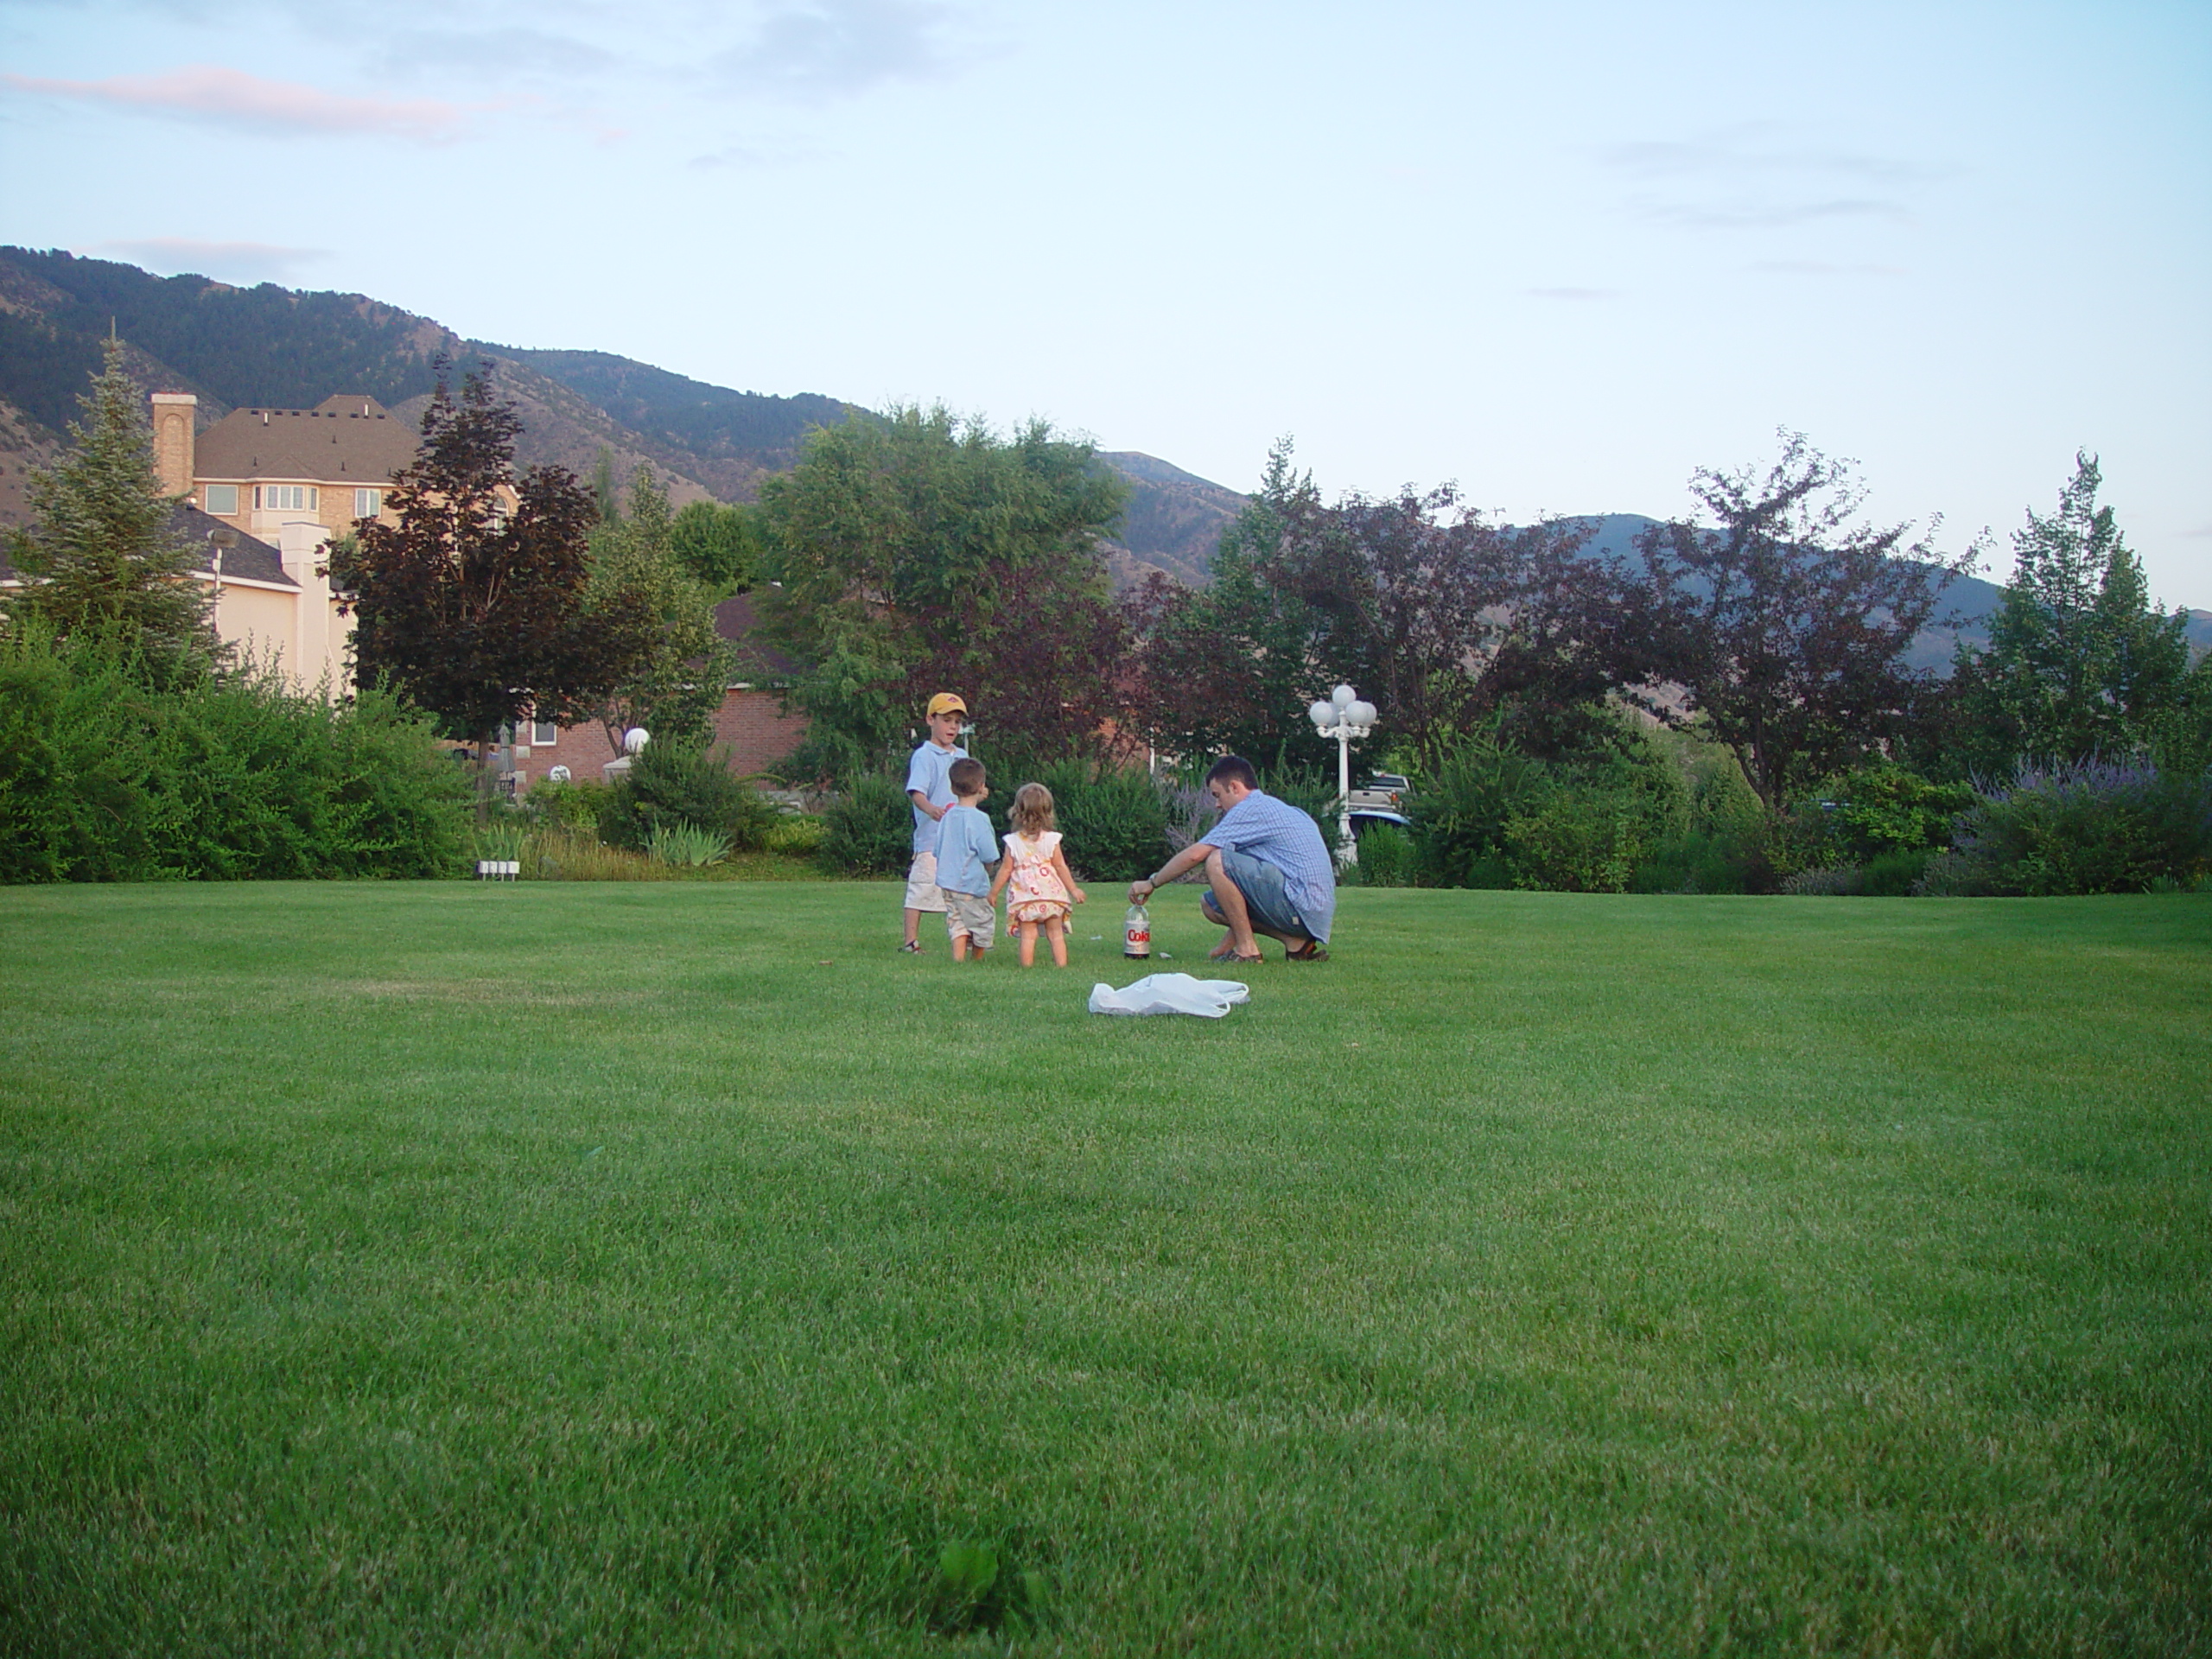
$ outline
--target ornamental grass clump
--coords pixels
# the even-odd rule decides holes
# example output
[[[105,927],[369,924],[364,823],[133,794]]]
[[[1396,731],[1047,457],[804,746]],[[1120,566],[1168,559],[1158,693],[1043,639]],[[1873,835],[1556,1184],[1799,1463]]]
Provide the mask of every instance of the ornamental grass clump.
[[[681,868],[705,868],[721,863],[728,858],[731,849],[728,837],[690,823],[677,823],[656,824],[647,835],[646,855],[659,862]]]

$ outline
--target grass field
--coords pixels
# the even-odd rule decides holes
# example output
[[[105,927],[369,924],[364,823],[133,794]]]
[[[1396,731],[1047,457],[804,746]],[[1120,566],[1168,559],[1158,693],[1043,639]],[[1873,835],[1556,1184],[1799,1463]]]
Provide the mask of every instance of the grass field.
[[[896,956],[898,890],[877,883],[80,887],[0,891],[0,1644],[11,1655],[1076,1653],[2193,1654],[2212,1642],[2212,899],[1909,902],[1347,892],[1332,963],[1251,970],[1252,1001],[1220,1021],[1089,1017],[1090,983],[1127,981],[1110,894],[1080,912],[1071,971]],[[1192,972],[1206,940],[1182,894],[1154,909],[1160,944]],[[945,1549],[991,1548],[999,1578],[948,1586]]]

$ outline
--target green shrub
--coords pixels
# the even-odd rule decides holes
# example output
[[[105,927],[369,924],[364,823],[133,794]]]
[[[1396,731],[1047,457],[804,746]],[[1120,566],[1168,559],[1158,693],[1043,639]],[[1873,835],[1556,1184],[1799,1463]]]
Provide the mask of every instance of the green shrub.
[[[725,839],[732,851],[756,851],[762,846],[777,815],[759,790],[728,770],[728,752],[671,742],[649,745],[633,758],[629,772],[613,786],[599,818],[599,833],[611,846],[644,852],[655,829],[688,825]]]
[[[1931,861],[1920,883],[1919,891],[2035,896],[2145,891],[2161,876],[2185,887],[2212,870],[2212,772],[2165,772],[2147,760],[2116,763],[2092,760],[2051,767],[2024,766],[2010,786],[1979,791],[1980,799],[1959,821],[1955,856]]]
[[[1662,845],[1686,836],[1692,823],[1691,783],[1671,743],[1662,734],[1632,728],[1623,730],[1599,752],[1574,761],[1543,761],[1519,753],[1484,733],[1463,740],[1418,786],[1408,804],[1416,850],[1418,879],[1429,886],[1513,887],[1583,891],[1624,891]]]
[[[1415,851],[1416,880],[1424,886],[1461,887],[1508,887],[1514,885],[1512,868],[1506,855],[1506,825],[1519,810],[1550,785],[1548,770],[1544,764],[1502,745],[1485,732],[1463,738],[1432,772],[1415,779],[1416,787],[1408,804]]]
[[[1372,887],[1402,887],[1412,885],[1417,856],[1411,836],[1393,824],[1373,824],[1358,837],[1358,861],[1345,871],[1346,875],[1357,885]]]
[[[899,779],[879,773],[866,773],[851,779],[843,793],[829,805],[823,816],[823,833],[817,859],[827,872],[845,875],[904,874],[912,862],[912,806]]]
[[[1065,855],[1072,872],[1086,882],[1127,882],[1151,874],[1167,858],[1166,814],[1161,792],[1146,771],[1060,760],[1019,779],[992,774],[991,797],[986,806],[1002,836],[1014,795],[1021,782],[1039,781],[1053,793],[1057,824],[1065,841]]]
[[[1863,870],[1863,890],[1868,896],[1900,897],[1913,893],[1935,853],[1929,849],[1882,852],[1868,861]]]
[[[1581,782],[1536,793],[1529,810],[1510,817],[1503,829],[1506,858],[1518,887],[1553,891],[1624,893],[1652,844],[1647,822],[1633,793],[1603,782]]]
[[[541,781],[533,785],[524,798],[524,810],[536,826],[569,830],[595,830],[613,794],[613,786],[601,781],[575,780],[568,782]]]
[[[787,814],[780,815],[768,830],[763,847],[766,851],[791,857],[810,858],[817,855],[825,840],[826,825],[821,817]]]
[[[0,639],[0,880],[11,881],[455,875],[464,857],[467,783],[446,760],[424,719],[379,690],[338,705],[296,690],[270,664],[248,662],[231,670],[167,663],[156,681],[133,661],[86,645],[58,644],[29,623]]]

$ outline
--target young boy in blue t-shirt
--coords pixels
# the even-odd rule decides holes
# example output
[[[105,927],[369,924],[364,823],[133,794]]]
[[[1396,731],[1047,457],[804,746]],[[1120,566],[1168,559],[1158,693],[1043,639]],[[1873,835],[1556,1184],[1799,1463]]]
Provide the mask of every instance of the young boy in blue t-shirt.
[[[983,959],[995,938],[995,912],[989,899],[993,870],[1000,859],[997,838],[979,803],[988,798],[985,769],[979,760],[963,757],[950,763],[947,779],[957,801],[939,819],[936,856],[937,879],[944,906],[953,961],[967,960],[971,944],[977,961]]]

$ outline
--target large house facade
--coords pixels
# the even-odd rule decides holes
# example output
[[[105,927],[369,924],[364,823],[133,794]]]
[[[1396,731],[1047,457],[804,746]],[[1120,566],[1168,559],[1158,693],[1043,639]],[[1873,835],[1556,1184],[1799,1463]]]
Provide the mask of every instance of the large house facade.
[[[298,685],[337,696],[346,687],[346,644],[352,627],[322,572],[327,543],[365,518],[396,522],[385,503],[397,473],[415,458],[416,432],[366,396],[334,396],[313,410],[240,408],[202,432],[196,431],[197,398],[189,393],[156,392],[151,396],[155,465],[163,489],[184,496],[208,524],[208,556],[201,575],[211,584],[214,626],[223,640],[274,662]],[[242,537],[274,550],[282,584],[238,569]]]
[[[416,458],[418,435],[368,397],[334,395],[313,410],[239,409],[201,432],[196,429],[197,398],[189,393],[156,392],[150,395],[156,472],[164,492],[185,498],[174,527],[201,553],[192,574],[210,588],[212,621],[224,642],[278,667],[301,689],[338,698],[351,688],[347,648],[353,626],[324,573],[329,542],[365,520],[397,523],[386,501],[397,474]],[[739,646],[747,677],[728,686],[715,718],[713,739],[741,776],[761,772],[788,755],[805,733],[805,717],[785,712],[775,687],[793,668],[760,642],[750,598],[740,594],[717,606],[715,623],[721,636]],[[504,747],[507,779],[518,795],[561,768],[575,780],[596,779],[616,756],[601,726],[523,722]]]

